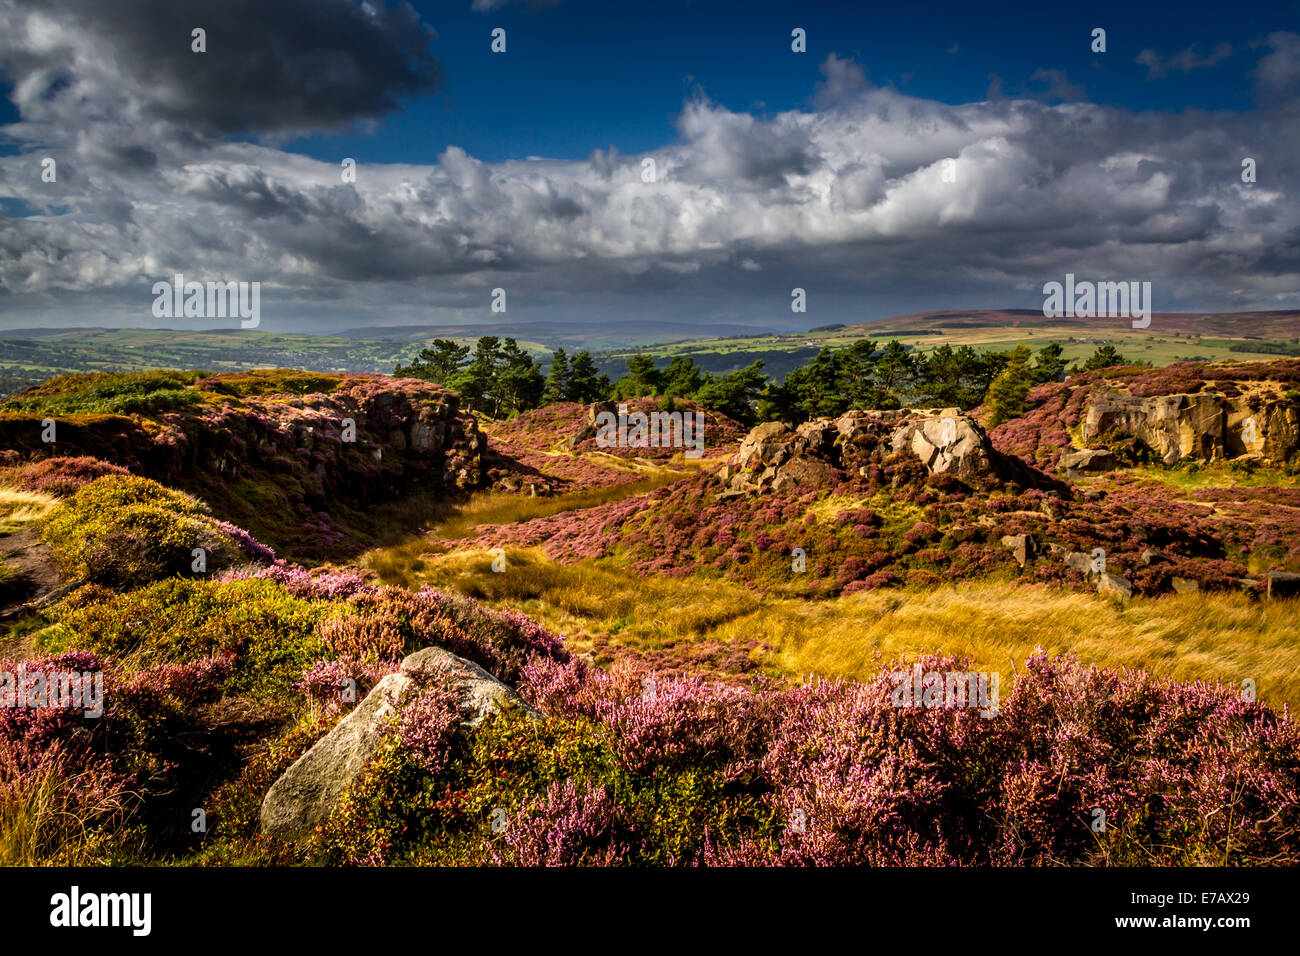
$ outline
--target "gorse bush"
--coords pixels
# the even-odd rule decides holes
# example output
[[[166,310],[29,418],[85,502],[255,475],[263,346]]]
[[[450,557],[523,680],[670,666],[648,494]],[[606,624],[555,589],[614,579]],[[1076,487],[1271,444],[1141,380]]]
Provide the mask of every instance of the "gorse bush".
[[[149,479],[119,475],[107,475],[90,482],[53,510],[42,523],[41,535],[64,572],[71,577],[112,586],[136,587],[169,575],[193,573],[194,549],[202,549],[205,571],[214,571],[242,560],[265,559],[272,554],[239,529],[214,520],[208,515],[206,506],[193,497],[169,489]]]

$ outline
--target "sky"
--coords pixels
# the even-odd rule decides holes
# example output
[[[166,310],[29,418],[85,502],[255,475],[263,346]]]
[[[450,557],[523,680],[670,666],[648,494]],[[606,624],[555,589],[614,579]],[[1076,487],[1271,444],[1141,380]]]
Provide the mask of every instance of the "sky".
[[[1243,311],[1300,306],[1300,3],[1051,5],[946,3],[462,0],[409,4],[364,0],[0,0],[0,329],[83,325],[236,328],[237,319],[155,317],[153,285],[180,272],[189,281],[259,282],[261,330],[288,332],[415,324],[569,321],[634,324],[654,320],[790,329],[952,308],[1041,308],[1049,280],[1150,281],[1155,311]],[[791,312],[793,289],[803,289],[806,313]],[[1243,160],[1253,160],[1254,182],[1243,182]]]

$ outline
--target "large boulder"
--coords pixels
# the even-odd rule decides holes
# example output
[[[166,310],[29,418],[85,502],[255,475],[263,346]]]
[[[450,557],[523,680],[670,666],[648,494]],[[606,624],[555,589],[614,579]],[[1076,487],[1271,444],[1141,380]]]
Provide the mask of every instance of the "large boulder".
[[[922,461],[932,474],[950,474],[965,480],[1002,477],[1004,463],[977,422],[956,409],[924,410],[850,411],[835,419],[819,418],[800,424],[795,430],[780,422],[763,423],[751,430],[730,462],[715,473],[723,498],[827,484],[837,471],[863,474],[868,459],[881,460],[891,453],[910,451]]]
[[[477,665],[441,648],[429,647],[405,658],[398,672],[385,676],[357,707],[301,757],[273,784],[263,800],[260,817],[264,831],[280,839],[294,839],[310,832],[327,818],[381,744],[384,729],[402,692],[412,685],[412,671],[428,669],[444,673],[456,691],[464,724],[474,727],[492,714],[516,706],[532,716],[541,716],[518,697],[514,690]]]
[[[898,428],[891,437],[891,447],[895,452],[908,449],[921,461],[932,474],[950,474],[964,480],[997,477],[997,455],[982,427],[973,419],[950,409],[908,423]]]

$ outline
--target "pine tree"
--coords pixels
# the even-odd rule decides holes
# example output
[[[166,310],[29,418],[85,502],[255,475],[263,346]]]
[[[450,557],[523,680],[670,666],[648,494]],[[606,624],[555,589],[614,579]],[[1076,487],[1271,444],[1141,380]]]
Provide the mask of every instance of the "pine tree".
[[[1019,345],[1010,353],[1007,365],[991,384],[985,399],[987,410],[987,427],[994,427],[1022,414],[1026,410],[1028,393],[1034,382],[1032,371],[1029,367],[1030,349],[1024,345]]]
[[[398,365],[394,371],[394,376],[418,378],[444,385],[449,385],[461,371],[464,363],[470,352],[470,347],[457,345],[454,341],[446,339],[435,339],[432,343],[432,348],[423,348],[410,366]]]
[[[569,364],[564,348],[558,348],[554,352],[541,399],[543,406],[566,400],[570,393],[571,381]]]
[[[610,396],[611,385],[607,376],[600,375],[590,353],[583,349],[574,355],[569,367],[568,390],[564,396],[566,400],[586,404],[605,400]]]

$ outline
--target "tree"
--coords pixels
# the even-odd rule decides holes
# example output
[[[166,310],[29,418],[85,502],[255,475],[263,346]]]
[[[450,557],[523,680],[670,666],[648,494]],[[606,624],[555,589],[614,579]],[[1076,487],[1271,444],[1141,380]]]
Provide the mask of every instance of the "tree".
[[[1058,343],[1053,342],[1039,349],[1035,365],[1033,370],[1035,383],[1039,384],[1063,380],[1066,373],[1066,366],[1062,356],[1063,352],[1062,346]]]
[[[503,342],[500,354],[499,365],[494,376],[492,392],[496,403],[495,417],[507,416],[538,407],[541,400],[545,384],[540,369],[531,356],[519,348],[515,339],[507,337]]]
[[[542,395],[541,401],[544,406],[565,400],[570,391],[570,373],[568,360],[564,348],[559,348],[554,351]]]
[[[663,384],[663,375],[656,369],[654,356],[646,354],[638,354],[627,359],[627,374],[614,385],[614,398],[620,400],[659,394]]]
[[[567,389],[564,396],[566,400],[586,404],[605,400],[610,396],[611,386],[607,376],[599,375],[595,364],[589,352],[583,349],[575,355],[570,365]]]
[[[501,361],[500,339],[495,336],[483,336],[477,341],[472,359],[467,367],[449,384],[460,394],[463,401],[468,407],[493,417],[498,417],[499,407],[499,397],[494,394],[494,385],[497,371]]]
[[[1121,356],[1112,345],[1104,344],[1096,349],[1093,354],[1078,368],[1083,371],[1090,371],[1105,368],[1136,364]]]
[[[458,345],[454,341],[446,339],[435,339],[432,344],[432,348],[423,348],[410,366],[395,366],[394,375],[400,377],[414,377],[444,385],[449,385],[461,371],[464,363],[470,352],[470,347]]]
[[[987,407],[987,426],[991,428],[1022,414],[1026,410],[1028,393],[1033,383],[1033,373],[1029,367],[1030,349],[1024,345],[1019,345],[1009,354],[1007,364],[990,385],[985,400]]]
[[[763,362],[759,359],[750,365],[717,377],[709,375],[694,397],[699,404],[745,424],[753,424],[755,420],[755,406],[768,378],[762,373]]]
[[[680,356],[671,356],[667,370],[661,373],[660,384],[661,394],[671,397],[688,397],[695,394],[704,383],[701,370],[690,357]]]
[[[875,365],[877,386],[896,403],[893,407],[901,404],[915,377],[917,364],[916,360],[898,340],[891,340],[885,347],[883,352],[877,359]]]

